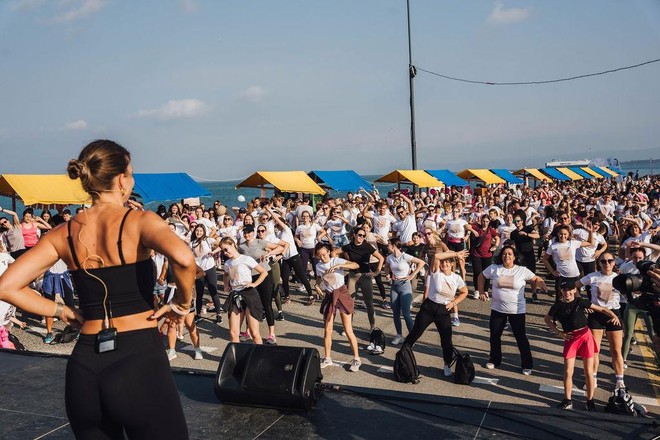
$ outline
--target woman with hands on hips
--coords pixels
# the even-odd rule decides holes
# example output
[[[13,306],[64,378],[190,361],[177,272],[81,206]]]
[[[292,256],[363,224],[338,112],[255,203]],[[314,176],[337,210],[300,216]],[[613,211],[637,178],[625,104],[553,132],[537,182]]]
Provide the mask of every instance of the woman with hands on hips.
[[[65,393],[66,412],[75,436],[80,439],[123,438],[125,432],[129,438],[188,438],[187,427],[179,397],[157,327],[159,318],[164,317],[167,325],[176,325],[184,320],[190,307],[195,264],[191,251],[154,212],[136,211],[125,207],[134,185],[133,172],[128,151],[113,141],[97,140],[86,146],[77,159],[69,162],[68,173],[72,179],[80,179],[83,188],[92,196],[92,206],[68,222],[53,229],[19,260],[11,266],[0,279],[0,298],[30,313],[59,318],[68,323],[82,322],[81,335],[67,363]],[[67,264],[76,285],[80,300],[80,312],[41,297],[26,286],[43,273],[60,258]],[[155,277],[150,255],[151,249],[165,255],[172,265],[178,292],[172,302],[153,313],[152,294]]]

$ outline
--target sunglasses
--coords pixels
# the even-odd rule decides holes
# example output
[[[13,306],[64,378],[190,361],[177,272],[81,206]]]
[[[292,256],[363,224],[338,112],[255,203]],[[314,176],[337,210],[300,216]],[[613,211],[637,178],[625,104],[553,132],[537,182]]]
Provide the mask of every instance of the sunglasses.
[[[267,231],[263,229],[260,229],[256,231],[259,233],[264,233]]]
[[[433,235],[433,233],[429,232],[424,233],[425,236],[429,236]]]
[[[406,211],[400,210],[396,212],[398,213],[396,214],[402,214]]]
[[[523,221],[520,219],[514,219],[514,223],[518,223]]]
[[[366,237],[366,234],[356,234],[357,237],[362,237],[362,238]]]
[[[602,259],[598,261],[601,263],[613,264],[615,260],[613,259]]]

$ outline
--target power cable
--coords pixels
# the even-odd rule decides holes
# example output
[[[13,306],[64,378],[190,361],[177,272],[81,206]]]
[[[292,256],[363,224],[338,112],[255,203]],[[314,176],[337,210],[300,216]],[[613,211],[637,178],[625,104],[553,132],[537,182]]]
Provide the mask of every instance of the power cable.
[[[501,86],[530,85],[534,85],[554,83],[569,81],[602,75],[608,74],[625,70],[632,69],[658,62],[660,62],[660,58],[643,62],[638,64],[611,69],[599,72],[586,74],[563,78],[549,80],[533,81],[511,82],[494,82],[488,81],[472,80],[450,76],[427,70],[417,66],[411,66],[411,68],[420,71],[446,79],[456,81],[474,84]]]

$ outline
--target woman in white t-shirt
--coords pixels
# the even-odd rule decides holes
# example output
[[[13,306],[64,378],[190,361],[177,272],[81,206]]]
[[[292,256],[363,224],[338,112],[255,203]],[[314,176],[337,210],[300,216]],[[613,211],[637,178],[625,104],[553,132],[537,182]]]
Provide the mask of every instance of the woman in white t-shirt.
[[[451,251],[459,252],[466,249],[466,241],[468,234],[471,230],[469,223],[461,217],[462,209],[457,203],[452,210],[452,218],[445,223],[447,246]],[[459,260],[459,267],[461,276],[465,281],[466,273],[464,260]]]
[[[527,283],[531,283],[533,291],[546,291],[545,282],[524,266],[515,265],[517,254],[513,246],[508,245],[503,247],[501,253],[495,258],[495,263],[484,270],[479,277],[477,283],[481,301],[485,301],[489,299],[488,293],[484,291],[485,279],[491,279],[492,296],[490,320],[490,355],[485,367],[490,370],[499,366],[502,361],[501,337],[507,322],[509,322],[521,355],[522,374],[527,375],[532,374],[533,360],[530,345],[526,335],[526,313],[525,288]]]
[[[206,235],[206,228],[199,223],[193,230],[192,238],[189,245],[193,252],[196,264],[204,271],[204,277],[195,280],[196,298],[195,302],[197,317],[200,316],[203,299],[204,287],[206,286],[214,304],[216,313],[216,322],[221,323],[223,318],[220,313],[221,305],[217,289],[217,273],[215,256],[219,251],[216,241]]]
[[[386,259],[386,263],[389,269],[391,280],[390,302],[396,331],[396,335],[392,341],[392,345],[397,345],[403,341],[401,322],[401,315],[403,312],[404,320],[409,334],[413,327],[413,320],[410,313],[413,298],[411,280],[415,278],[424,265],[424,261],[401,251],[402,245],[401,240],[397,238],[389,239],[388,248],[389,253]],[[415,269],[411,270],[414,264]]]
[[[590,273],[579,280],[575,285],[579,289],[583,286],[590,286],[590,299],[593,304],[609,309],[621,320],[620,307],[620,292],[613,287],[612,280],[618,275],[613,272],[615,262],[613,254],[605,251],[597,260],[601,271]],[[624,363],[622,354],[623,328],[620,323],[612,323],[607,315],[600,313],[593,313],[588,316],[588,325],[592,332],[597,345],[599,348],[605,331],[612,361],[612,367],[615,372],[616,388],[624,388]],[[595,355],[594,377],[596,377],[599,364],[599,354]]]
[[[336,206],[332,208],[330,219],[326,220],[325,227],[328,237],[331,239],[334,246],[339,248],[349,243],[347,225],[349,225],[349,221],[345,217],[341,206]]]
[[[458,274],[454,273],[455,265],[453,258],[446,258],[438,252],[432,260],[432,265],[425,284],[424,300],[416,316],[413,327],[403,344],[412,346],[422,335],[431,323],[435,323],[440,336],[444,362],[444,376],[452,376],[450,365],[453,357],[451,310],[466,298],[468,290],[464,281]]]
[[[580,277],[596,271],[596,261],[607,248],[607,243],[604,237],[600,232],[601,227],[606,231],[605,226],[596,223],[591,225],[594,244],[589,246],[582,246],[576,250],[576,260],[580,273]],[[589,234],[588,225],[581,225],[574,230],[573,233],[574,238],[580,241],[588,241]],[[598,249],[599,245],[602,248]]]
[[[316,244],[326,235],[326,231],[317,223],[313,223],[311,214],[307,211],[302,211],[300,218],[302,223],[296,227],[295,234],[295,242],[298,247],[298,251],[301,257],[303,269],[307,272],[307,269],[310,262],[312,263],[312,269],[315,270],[315,265],[317,261],[314,255]]]
[[[268,272],[251,257],[239,253],[236,243],[233,239],[226,237],[220,241],[220,249],[227,258],[224,267],[224,290],[230,292],[224,306],[228,313],[230,341],[235,343],[239,342],[240,324],[241,314],[245,313],[248,329],[252,338],[256,344],[262,344],[262,339],[259,332],[259,323],[263,313],[263,305],[256,289],[268,276]],[[256,280],[252,282],[252,273],[254,269],[259,275]]]
[[[555,285],[556,301],[559,301],[561,293],[558,286],[564,281],[578,282],[580,274],[576,259],[576,251],[581,247],[586,247],[594,245],[593,231],[590,222],[584,222],[588,232],[588,236],[586,241],[570,239],[571,235],[571,228],[567,225],[561,225],[556,228],[556,240],[552,241],[543,257],[543,262],[546,268],[555,278]],[[556,270],[550,264],[550,257],[554,261]]]
[[[357,372],[361,365],[358,349],[357,341],[352,328],[352,315],[354,311],[354,302],[345,283],[345,278],[348,270],[359,270],[359,264],[337,257],[332,257],[332,245],[325,243],[317,243],[315,250],[319,261],[316,265],[317,280],[315,288],[318,293],[323,299],[320,310],[324,317],[324,357],[321,362],[321,368],[335,365],[332,361],[331,354],[333,327],[334,319],[338,310],[339,311],[343,327],[353,354],[353,359],[349,367],[350,371]]]

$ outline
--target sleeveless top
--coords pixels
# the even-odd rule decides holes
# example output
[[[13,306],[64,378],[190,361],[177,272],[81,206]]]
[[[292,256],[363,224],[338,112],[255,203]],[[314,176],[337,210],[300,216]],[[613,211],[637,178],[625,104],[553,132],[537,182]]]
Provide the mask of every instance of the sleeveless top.
[[[21,225],[21,230],[23,237],[24,245],[26,248],[30,248],[36,245],[38,241],[39,237],[37,227],[33,225],[31,228],[26,228]]]
[[[79,304],[83,317],[87,320],[105,319],[103,301],[104,303],[105,290],[99,279],[106,285],[108,294],[106,307],[109,319],[153,310],[153,298],[152,294],[156,279],[154,266],[151,258],[129,264],[125,262],[122,250],[122,235],[124,224],[132,209],[129,209],[123,217],[120,225],[117,246],[121,264],[116,266],[109,266],[84,270],[78,260],[71,235],[70,220],[67,225],[68,231],[67,239],[71,252],[72,258],[78,269],[70,271],[80,300]]]

